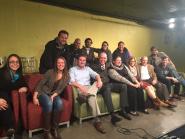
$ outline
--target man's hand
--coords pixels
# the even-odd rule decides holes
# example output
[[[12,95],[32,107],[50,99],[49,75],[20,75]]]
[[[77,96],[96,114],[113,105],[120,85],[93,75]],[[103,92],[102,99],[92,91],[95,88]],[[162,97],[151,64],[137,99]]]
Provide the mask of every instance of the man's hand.
[[[0,98],[0,110],[6,110],[8,107],[7,101],[4,99]]]
[[[81,93],[86,96],[88,95],[88,88],[86,86],[80,85],[79,88],[78,88]]]
[[[153,85],[157,84],[157,80],[152,80],[152,85]]]
[[[96,84],[97,88],[101,88],[103,84],[101,80],[99,82],[98,80]]]
[[[172,80],[174,83],[178,83],[179,81],[177,79],[173,77]]]
[[[18,91],[19,93],[23,93],[27,92],[28,88],[27,90],[27,87],[21,87]]]

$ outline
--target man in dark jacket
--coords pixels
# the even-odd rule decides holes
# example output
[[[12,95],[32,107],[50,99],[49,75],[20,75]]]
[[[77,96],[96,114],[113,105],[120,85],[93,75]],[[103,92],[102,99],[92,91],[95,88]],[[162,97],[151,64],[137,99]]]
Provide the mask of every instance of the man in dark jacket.
[[[85,64],[89,65],[93,64],[95,60],[94,49],[95,48],[91,47],[93,42],[92,43],[92,39],[90,38],[86,38],[85,41],[85,46],[81,49],[83,54],[85,54],[87,57],[87,63]]]
[[[60,32],[59,30],[58,37],[53,40],[48,42],[45,46],[45,49],[40,59],[40,62],[39,71],[42,75],[43,74],[49,69],[50,69],[54,68],[54,64],[57,57],[62,56],[66,59],[67,63],[68,67],[69,66],[69,62],[68,58],[70,57],[69,54],[69,48],[67,44],[68,35],[69,35],[67,31],[63,30],[61,30]]]
[[[111,92],[112,91],[114,91],[120,93],[120,102],[121,110],[120,115],[129,120],[131,120],[131,118],[127,113],[125,110],[126,107],[128,107],[127,89],[127,86],[125,84],[121,83],[111,83],[109,82],[110,80],[108,76],[108,71],[109,65],[105,62],[107,62],[107,56],[105,52],[101,52],[99,56],[99,61],[95,64],[92,67],[93,70],[97,72],[100,76],[103,83],[103,85],[101,89],[100,88],[100,93],[101,93],[107,106],[107,108],[111,115],[111,122],[113,125],[117,123],[115,122],[121,121],[121,119],[115,115],[112,101]]]

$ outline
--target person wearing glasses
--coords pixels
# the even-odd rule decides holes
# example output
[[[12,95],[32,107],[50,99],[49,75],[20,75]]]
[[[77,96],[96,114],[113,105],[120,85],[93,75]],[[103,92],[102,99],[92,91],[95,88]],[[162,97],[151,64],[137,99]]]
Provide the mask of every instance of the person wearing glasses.
[[[0,128],[1,128],[7,131],[5,132],[10,139],[13,135],[15,133],[14,139],[15,138],[20,139],[22,138],[21,133],[22,135],[21,121],[21,117],[19,117],[19,123],[17,127],[17,129],[15,129],[14,125],[13,110],[11,94],[12,89],[13,90],[18,90],[19,93],[23,93],[27,92],[27,85],[23,77],[22,70],[22,66],[20,58],[17,54],[12,54],[8,57],[7,62],[0,70]]]

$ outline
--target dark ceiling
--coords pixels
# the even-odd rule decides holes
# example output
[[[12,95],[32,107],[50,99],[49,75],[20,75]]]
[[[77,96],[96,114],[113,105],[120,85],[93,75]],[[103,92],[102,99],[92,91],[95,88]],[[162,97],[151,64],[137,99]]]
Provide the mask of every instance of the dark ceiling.
[[[68,8],[76,10],[83,11],[94,14],[98,15],[102,15],[112,17],[134,21],[140,24],[145,25],[163,27],[168,25],[170,17],[171,18],[175,18],[177,23],[179,24],[183,24],[184,26],[185,18],[184,20],[185,14],[185,0],[30,0],[32,1],[39,2],[51,5]]]

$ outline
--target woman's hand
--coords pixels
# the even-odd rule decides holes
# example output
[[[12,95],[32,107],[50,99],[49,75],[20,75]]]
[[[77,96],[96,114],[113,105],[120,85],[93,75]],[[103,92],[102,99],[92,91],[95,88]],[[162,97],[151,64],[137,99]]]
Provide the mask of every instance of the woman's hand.
[[[59,95],[56,93],[54,93],[54,94],[50,96],[51,101],[53,102],[54,98]]]
[[[8,107],[7,101],[4,99],[0,98],[0,110],[6,110]]]
[[[40,105],[38,98],[38,92],[34,92],[33,99],[33,103],[38,106]]]
[[[19,93],[23,93],[27,92],[28,88],[27,90],[27,87],[22,87],[21,88],[20,87],[18,91]]]

